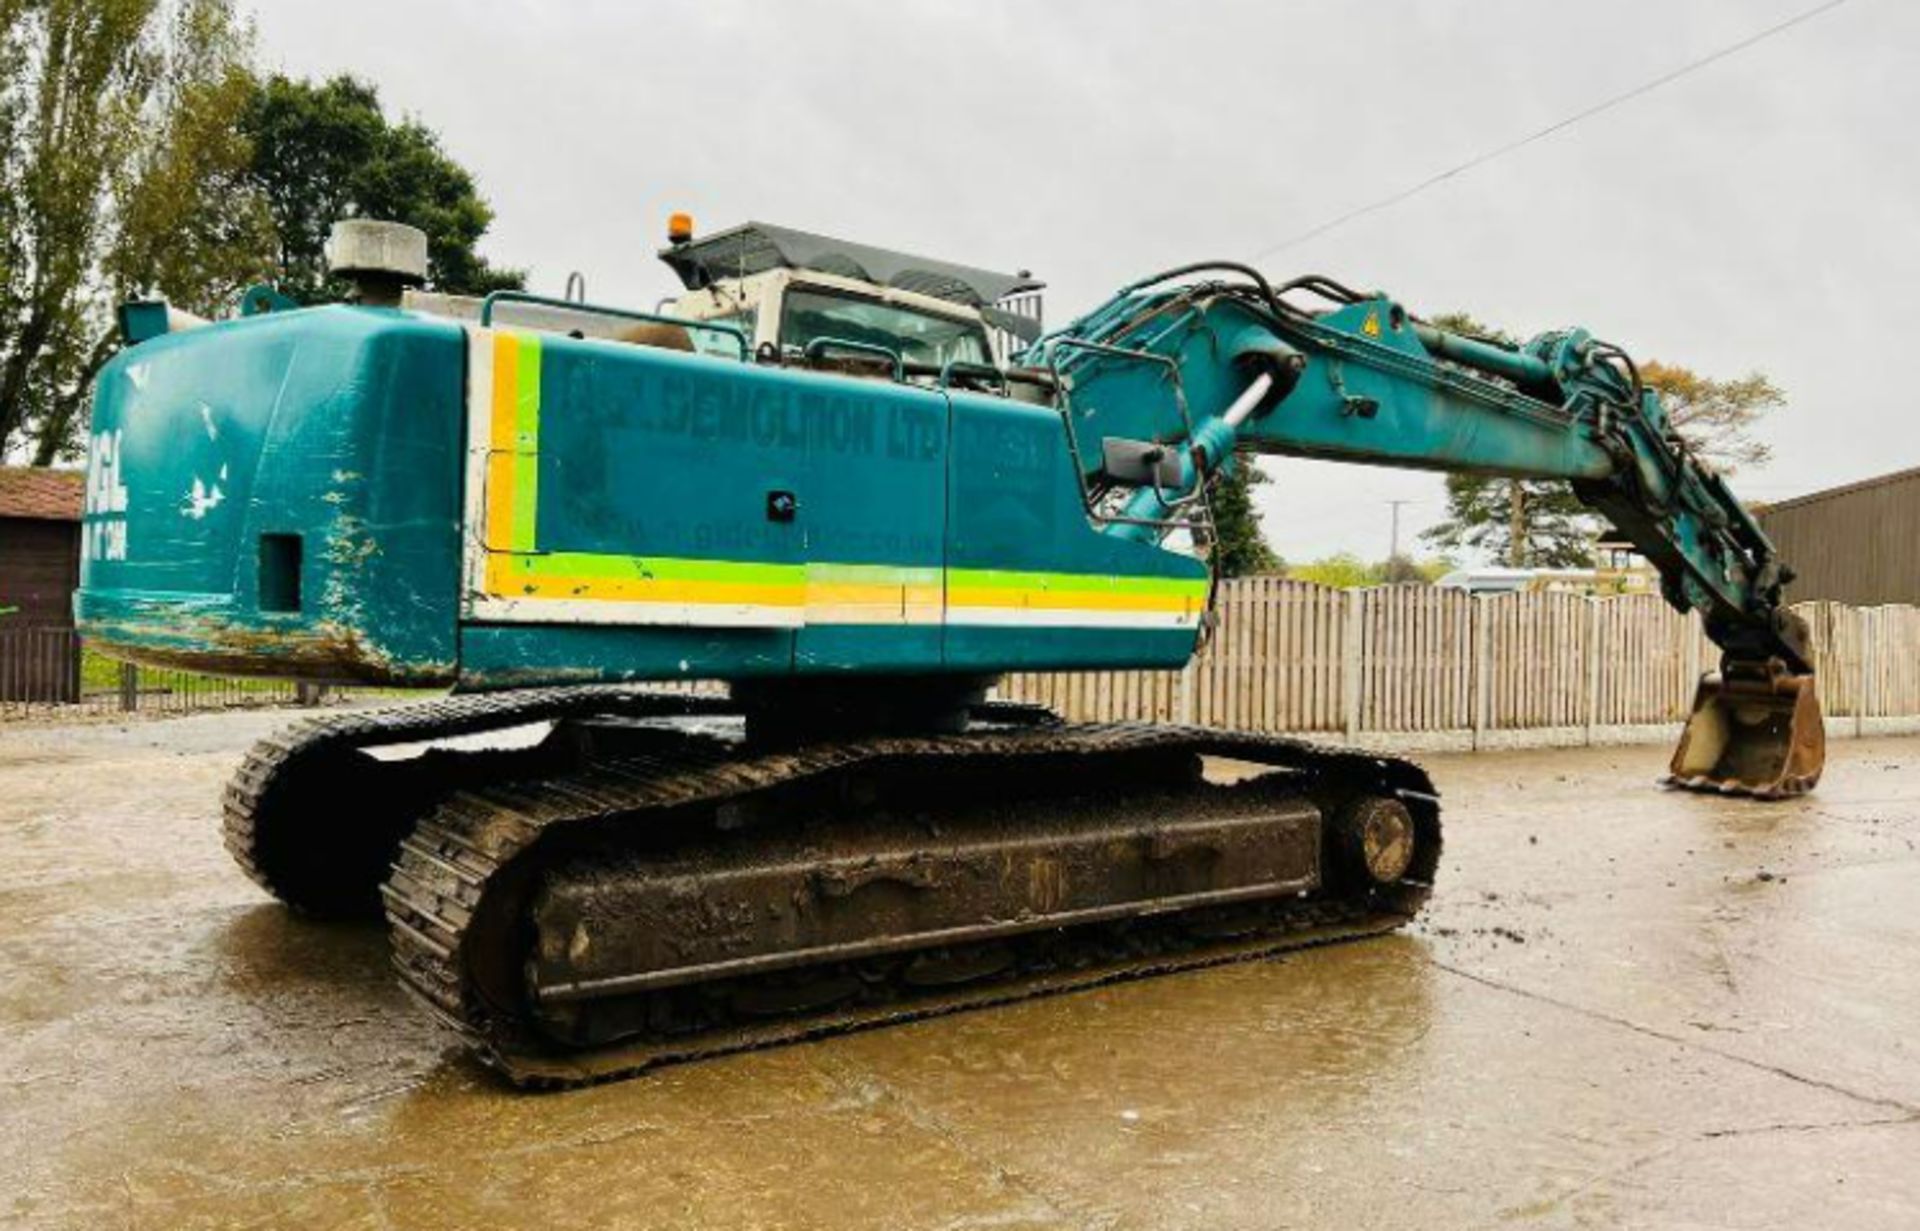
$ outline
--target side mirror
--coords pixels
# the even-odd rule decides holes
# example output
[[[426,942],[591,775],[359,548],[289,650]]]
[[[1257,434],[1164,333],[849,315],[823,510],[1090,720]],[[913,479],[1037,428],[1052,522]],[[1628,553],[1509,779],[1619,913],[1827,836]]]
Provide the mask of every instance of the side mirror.
[[[1161,488],[1178,488],[1182,482],[1181,463],[1177,446],[1119,438],[1105,438],[1102,442],[1102,471],[1114,481],[1133,486],[1155,485]]]

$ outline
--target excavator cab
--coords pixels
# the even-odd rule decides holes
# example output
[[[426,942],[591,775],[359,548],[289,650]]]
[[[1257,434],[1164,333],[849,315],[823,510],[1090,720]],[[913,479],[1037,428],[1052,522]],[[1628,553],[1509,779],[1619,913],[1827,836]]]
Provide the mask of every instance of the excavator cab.
[[[770,352],[788,363],[847,365],[848,361],[878,361],[903,379],[929,379],[948,373],[1005,365],[1011,355],[1040,335],[1040,282],[1025,271],[1009,274],[899,253],[756,221],[695,238],[690,219],[680,219],[659,255],[686,287],[669,311],[679,319],[731,324],[747,334],[757,354]]]
[[[726,279],[683,294],[668,311],[679,319],[734,326],[746,334],[756,353],[775,352],[785,362],[804,365],[875,366],[891,376],[896,362],[905,376],[936,375],[950,365],[976,368],[994,365],[997,357],[979,308],[924,295],[885,288],[858,279],[804,270],[775,269],[741,279]]]

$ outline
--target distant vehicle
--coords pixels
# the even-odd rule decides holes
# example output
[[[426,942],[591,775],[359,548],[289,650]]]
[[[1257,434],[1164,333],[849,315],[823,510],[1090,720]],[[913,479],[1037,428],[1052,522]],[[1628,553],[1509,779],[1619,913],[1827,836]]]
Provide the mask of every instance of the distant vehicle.
[[[1484,568],[1455,570],[1442,576],[1434,583],[1436,587],[1464,590],[1472,594],[1491,594],[1517,592],[1528,589],[1537,574],[1536,570],[1517,568],[1491,568]]]
[[[1650,567],[1576,570],[1536,569],[1504,567],[1485,567],[1456,570],[1444,575],[1434,583],[1437,587],[1463,590],[1471,594],[1497,594],[1523,592],[1563,592],[1593,595],[1649,593],[1657,591],[1658,573]]]

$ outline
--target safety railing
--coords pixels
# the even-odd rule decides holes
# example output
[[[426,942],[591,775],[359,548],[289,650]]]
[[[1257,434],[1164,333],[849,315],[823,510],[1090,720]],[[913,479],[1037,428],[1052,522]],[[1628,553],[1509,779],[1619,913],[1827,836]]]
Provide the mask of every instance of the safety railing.
[[[505,303],[520,303],[586,314],[667,326],[722,335],[730,338],[738,348],[740,361],[746,362],[751,356],[751,341],[740,327],[727,322],[698,320],[644,311],[555,298],[522,291],[503,290],[490,293],[482,302],[479,322],[482,327],[491,327],[496,306]]]
[[[382,695],[379,690],[345,689],[281,681],[228,677],[121,662],[90,651],[74,629],[57,627],[0,629],[0,721],[61,718],[111,714],[190,713],[239,708],[340,702]]]

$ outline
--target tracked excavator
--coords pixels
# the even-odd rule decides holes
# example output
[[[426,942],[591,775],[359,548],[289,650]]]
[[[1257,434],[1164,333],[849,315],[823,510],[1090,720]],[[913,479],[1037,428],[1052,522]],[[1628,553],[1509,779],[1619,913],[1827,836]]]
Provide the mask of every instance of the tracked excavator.
[[[1040,709],[988,699],[1003,672],[1180,668],[1209,627],[1210,488],[1252,453],[1562,480],[1660,569],[1664,596],[1723,648],[1673,757],[1673,784],[1773,798],[1811,789],[1822,769],[1822,734],[1805,628],[1781,603],[1788,571],[1724,482],[1692,454],[1624,351],[1573,328],[1511,346],[1435,328],[1389,297],[1316,276],[1277,283],[1232,261],[1190,265],[1132,284],[1065,328],[1042,331],[1032,280],[758,223],[698,237],[677,217],[662,255],[685,293],[653,312],[503,292],[479,301],[424,291],[425,238],[409,228],[358,220],[337,227],[330,256],[351,301],[298,308],[263,286],[217,324],[147,301],[122,309],[127,348],[100,374],[93,410],[79,620],[89,643],[128,660],[226,673],[443,691],[432,699],[310,718],[255,746],[225,792],[225,841],[244,872],[298,913],[386,918],[397,974],[414,996],[516,1083],[552,1087],[626,1076],[654,1064],[1391,930],[1421,908],[1441,858],[1440,800],[1410,761],[1277,736],[1176,726],[1064,724]]]

